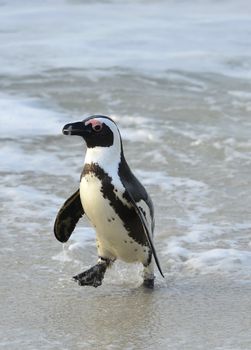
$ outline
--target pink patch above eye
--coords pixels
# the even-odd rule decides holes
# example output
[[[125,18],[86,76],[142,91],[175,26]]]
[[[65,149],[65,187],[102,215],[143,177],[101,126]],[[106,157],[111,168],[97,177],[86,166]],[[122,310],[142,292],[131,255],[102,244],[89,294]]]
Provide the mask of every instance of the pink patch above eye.
[[[102,123],[96,119],[90,119],[92,120],[88,120],[85,124],[86,126],[90,124],[91,124],[93,129],[96,130],[101,130],[102,126]]]

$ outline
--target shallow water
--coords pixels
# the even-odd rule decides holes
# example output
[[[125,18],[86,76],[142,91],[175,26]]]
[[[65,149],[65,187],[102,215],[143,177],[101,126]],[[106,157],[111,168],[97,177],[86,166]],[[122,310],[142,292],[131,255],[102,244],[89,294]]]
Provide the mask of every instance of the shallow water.
[[[7,349],[184,349],[249,349],[251,345],[250,325],[251,321],[251,215],[251,161],[250,120],[251,98],[250,5],[248,1],[220,1],[202,1],[110,2],[59,1],[56,6],[45,0],[41,5],[28,0],[21,3],[17,1],[0,1],[0,53],[1,221],[1,272],[0,309],[4,321],[0,330],[0,347]],[[146,186],[154,201],[156,216],[156,234],[155,243],[165,276],[165,281],[156,273],[156,288],[153,293],[142,289],[141,266],[118,263],[107,273],[103,286],[97,289],[80,287],[71,280],[71,276],[96,263],[95,233],[84,219],[64,248],[53,236],[53,222],[58,209],[65,199],[77,188],[86,146],[77,138],[65,138],[61,133],[62,125],[95,113],[109,114],[118,122],[124,142],[125,154],[133,170]]]

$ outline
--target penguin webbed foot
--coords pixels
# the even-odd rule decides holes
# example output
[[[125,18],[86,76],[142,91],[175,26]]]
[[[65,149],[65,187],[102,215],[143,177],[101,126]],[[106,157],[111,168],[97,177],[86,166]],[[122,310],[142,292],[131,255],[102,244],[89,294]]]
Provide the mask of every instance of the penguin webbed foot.
[[[105,263],[98,263],[89,269],[73,277],[74,280],[81,286],[92,286],[96,288],[101,285],[107,268],[107,264]]]
[[[154,278],[146,278],[148,279],[144,279],[143,284],[144,287],[150,289],[154,289]]]

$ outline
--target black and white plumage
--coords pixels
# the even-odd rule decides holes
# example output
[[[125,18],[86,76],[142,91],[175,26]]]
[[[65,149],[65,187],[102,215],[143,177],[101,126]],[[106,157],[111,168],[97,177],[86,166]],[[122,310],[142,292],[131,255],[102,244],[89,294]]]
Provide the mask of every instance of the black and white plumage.
[[[144,286],[154,287],[154,263],[152,255],[162,276],[163,276],[153,243],[154,217],[153,204],[144,187],[132,173],[124,157],[121,137],[116,123],[108,117],[102,116],[91,116],[83,121],[65,125],[62,132],[66,135],[78,135],[83,137],[87,145],[87,150],[79,188],[64,204],[57,215],[54,228],[56,238],[62,242],[66,242],[69,238],[81,216],[85,213],[96,231],[97,248],[99,257],[97,265],[74,277],[81,285],[91,285],[95,287],[101,285],[106,269],[111,263],[118,259],[128,262],[141,262],[144,267]]]

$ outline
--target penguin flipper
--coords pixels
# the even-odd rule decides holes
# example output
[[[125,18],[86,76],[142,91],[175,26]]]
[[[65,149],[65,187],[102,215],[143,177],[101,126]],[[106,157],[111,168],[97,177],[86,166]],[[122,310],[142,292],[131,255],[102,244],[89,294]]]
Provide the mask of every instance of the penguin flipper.
[[[79,189],[75,192],[68,198],[60,209],[55,220],[54,227],[54,233],[56,238],[62,243],[67,242],[69,238],[74,230],[77,223],[84,213],[80,198],[80,194]]]
[[[148,243],[152,251],[156,264],[161,275],[164,279],[164,275],[161,268],[157,255],[153,242],[151,234],[148,228],[148,225],[144,216],[142,212],[135,201],[132,195],[128,190],[127,193],[135,210],[139,217],[143,227],[145,233],[147,238]]]

